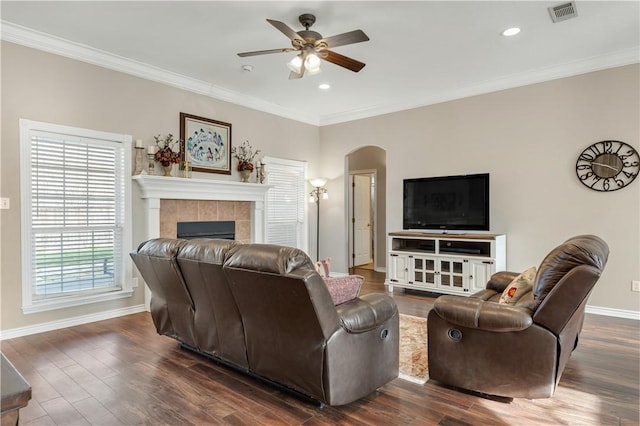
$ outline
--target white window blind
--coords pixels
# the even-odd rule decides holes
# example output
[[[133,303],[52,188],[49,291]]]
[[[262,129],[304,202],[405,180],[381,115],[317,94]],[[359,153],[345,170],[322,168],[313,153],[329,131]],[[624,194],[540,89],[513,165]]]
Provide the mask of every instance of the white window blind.
[[[306,252],[307,248],[306,197],[306,162],[265,157],[264,159],[266,175],[266,183],[275,186],[268,193],[266,219],[267,241],[268,243],[300,248]]]
[[[27,215],[23,228],[23,263],[23,280],[28,288],[23,288],[23,307],[28,311],[33,304],[47,308],[34,311],[70,306],[59,299],[70,298],[77,302],[86,297],[94,300],[96,295],[122,292],[131,288],[126,283],[125,263],[130,241],[127,220],[128,185],[125,176],[125,165],[130,159],[130,137],[32,122],[21,121],[23,150],[23,175],[23,218]],[[54,305],[46,302],[55,299]]]

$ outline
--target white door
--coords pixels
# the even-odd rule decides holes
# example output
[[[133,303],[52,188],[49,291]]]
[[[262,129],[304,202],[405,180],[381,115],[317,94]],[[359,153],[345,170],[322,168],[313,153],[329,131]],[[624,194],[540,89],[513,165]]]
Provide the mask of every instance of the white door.
[[[353,265],[356,266],[370,263],[373,261],[372,256],[372,238],[371,177],[368,175],[353,175],[353,218],[352,222],[353,226]]]

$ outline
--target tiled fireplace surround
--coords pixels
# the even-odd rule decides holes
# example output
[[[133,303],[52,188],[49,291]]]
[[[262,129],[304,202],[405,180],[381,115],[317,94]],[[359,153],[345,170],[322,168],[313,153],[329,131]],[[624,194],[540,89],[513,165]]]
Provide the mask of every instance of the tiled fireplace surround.
[[[210,221],[235,221],[235,239],[240,242],[245,243],[251,242],[251,202],[245,201],[192,200],[168,199],[160,199],[160,237],[167,238],[176,238],[177,232],[177,222]]]

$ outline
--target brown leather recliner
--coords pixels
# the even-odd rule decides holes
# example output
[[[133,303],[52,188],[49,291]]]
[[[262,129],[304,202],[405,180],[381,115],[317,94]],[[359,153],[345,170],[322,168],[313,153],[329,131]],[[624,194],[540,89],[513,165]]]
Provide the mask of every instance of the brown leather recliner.
[[[187,347],[248,373],[278,384],[326,404],[334,405],[346,404],[365,396],[397,377],[399,360],[399,314],[394,300],[384,293],[369,294],[335,306],[324,281],[316,272],[314,264],[304,252],[293,248],[263,244],[239,244],[232,241],[207,239],[195,240],[155,239],[141,244],[131,256],[152,292],[151,314],[158,333],[173,337]]]
[[[506,397],[543,398],[552,396],[570,355],[577,345],[584,318],[584,312],[588,297],[604,268],[609,252],[607,244],[597,236],[583,235],[571,238],[550,252],[539,266],[532,289],[513,305],[498,304],[503,291],[518,274],[510,272],[498,272],[492,276],[485,289],[469,297],[459,296],[440,296],[428,316],[428,366],[430,379],[452,386],[486,394]]]

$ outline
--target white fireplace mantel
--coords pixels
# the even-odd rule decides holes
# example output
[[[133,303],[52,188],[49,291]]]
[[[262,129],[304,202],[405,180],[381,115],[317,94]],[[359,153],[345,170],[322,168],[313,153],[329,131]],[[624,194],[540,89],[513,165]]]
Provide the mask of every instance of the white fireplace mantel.
[[[251,201],[251,218],[252,222],[251,231],[251,242],[261,243],[266,241],[266,231],[264,210],[267,198],[267,191],[274,186],[264,184],[236,182],[223,180],[168,177],[142,174],[133,176],[133,180],[137,183],[141,191],[141,198],[146,201],[147,219],[147,239],[160,237],[160,199],[239,201]]]

